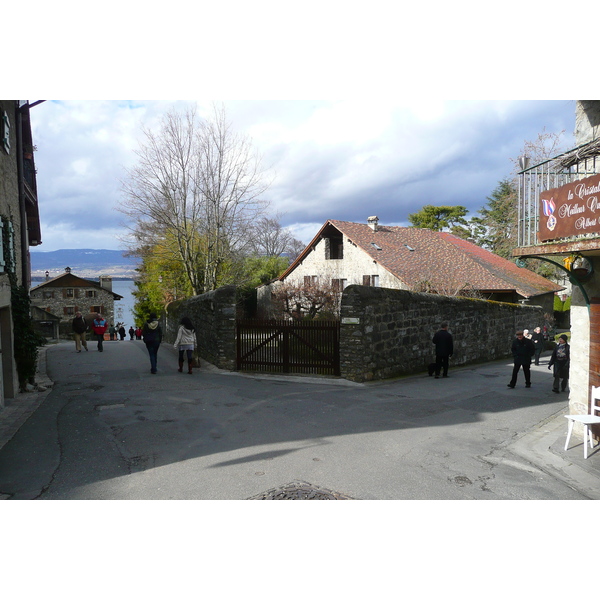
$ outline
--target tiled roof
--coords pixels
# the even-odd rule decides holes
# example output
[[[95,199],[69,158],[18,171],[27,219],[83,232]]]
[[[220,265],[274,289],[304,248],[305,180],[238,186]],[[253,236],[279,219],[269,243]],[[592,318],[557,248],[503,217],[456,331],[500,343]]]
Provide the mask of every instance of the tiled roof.
[[[120,300],[124,297],[103,287],[100,283],[79,277],[71,273],[63,273],[50,279],[30,289],[31,292],[46,287],[52,288],[81,287],[94,287],[98,289],[106,291],[112,294],[115,300]]]
[[[465,287],[481,291],[498,292],[516,292],[525,298],[562,290],[562,287],[534,273],[469,242],[448,233],[410,227],[383,226],[379,225],[376,232],[367,224],[333,220],[328,220],[305,250],[283,275],[282,280],[297,266],[304,256],[318,241],[323,231],[329,226],[335,227],[378,263],[411,288],[415,288],[427,281],[436,289],[451,290],[455,292]]]

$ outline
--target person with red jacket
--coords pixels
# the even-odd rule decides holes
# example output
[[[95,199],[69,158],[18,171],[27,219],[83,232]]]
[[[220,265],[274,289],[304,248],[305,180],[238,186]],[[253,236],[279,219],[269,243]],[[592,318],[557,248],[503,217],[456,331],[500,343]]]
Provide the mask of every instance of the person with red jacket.
[[[97,337],[98,345],[98,351],[101,352],[103,351],[103,344],[104,334],[106,331],[108,325],[106,321],[100,314],[101,313],[96,313],[96,317],[93,322],[92,326],[94,332]]]

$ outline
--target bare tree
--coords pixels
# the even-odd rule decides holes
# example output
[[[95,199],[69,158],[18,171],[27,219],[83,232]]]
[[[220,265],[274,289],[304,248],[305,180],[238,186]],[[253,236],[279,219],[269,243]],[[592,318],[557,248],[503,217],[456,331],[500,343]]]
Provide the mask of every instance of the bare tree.
[[[260,196],[269,186],[265,181],[259,158],[253,150],[249,139],[233,131],[230,124],[227,120],[224,107],[214,108],[214,115],[212,119],[203,123],[198,135],[199,162],[195,177],[196,184],[202,191],[203,204],[201,227],[206,243],[206,251],[204,259],[204,269],[205,289],[210,290],[217,288],[219,269],[231,251],[240,252],[250,243],[252,224],[262,213],[266,207]]]
[[[234,132],[226,119],[225,110],[216,108],[210,120],[200,121],[193,107],[184,113],[168,112],[163,119],[158,134],[143,128],[145,139],[136,153],[139,159],[135,167],[127,171],[127,177],[123,184],[125,200],[119,210],[131,218],[135,223],[132,229],[133,243],[145,235],[164,236],[176,241],[167,247],[174,247],[195,295],[218,287],[221,267],[237,251],[249,243],[249,224],[265,207],[259,196],[268,187],[264,182],[259,160],[247,138]]]
[[[272,257],[280,256],[284,253],[291,255],[295,254],[299,245],[304,249],[304,244],[299,240],[294,237],[289,229],[283,227],[280,222],[280,214],[273,217],[264,216],[256,220],[253,226],[251,247],[254,254],[261,256]]]
[[[318,283],[313,282],[309,284],[295,283],[284,283],[276,288],[273,294],[276,310],[295,319],[299,319],[304,317],[315,318],[319,312],[326,312],[338,317],[342,290],[332,284]]]

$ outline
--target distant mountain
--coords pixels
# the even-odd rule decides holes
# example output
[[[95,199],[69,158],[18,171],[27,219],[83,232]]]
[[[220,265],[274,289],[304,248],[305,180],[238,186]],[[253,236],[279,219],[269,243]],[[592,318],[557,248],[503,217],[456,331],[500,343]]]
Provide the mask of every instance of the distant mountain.
[[[70,267],[73,274],[83,277],[96,277],[100,275],[110,275],[114,277],[133,277],[138,263],[136,259],[125,257],[123,251],[117,250],[91,249],[65,249],[47,252],[32,251],[30,255],[32,276],[36,278],[45,276],[47,270],[51,278],[63,273],[66,267]]]

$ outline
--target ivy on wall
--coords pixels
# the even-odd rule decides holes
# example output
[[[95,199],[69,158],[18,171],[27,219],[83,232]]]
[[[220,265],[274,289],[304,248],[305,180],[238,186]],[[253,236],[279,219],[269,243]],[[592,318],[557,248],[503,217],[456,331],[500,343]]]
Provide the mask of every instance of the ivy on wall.
[[[14,234],[11,220],[2,215],[1,232],[2,236],[2,263],[0,267],[8,276],[11,288],[11,308],[13,323],[14,357],[17,369],[20,391],[25,391],[28,383],[34,383],[39,347],[46,343],[45,337],[35,331],[33,327],[33,320],[31,316],[31,303],[28,291],[25,286],[19,285],[16,273],[16,263],[14,247]]]

